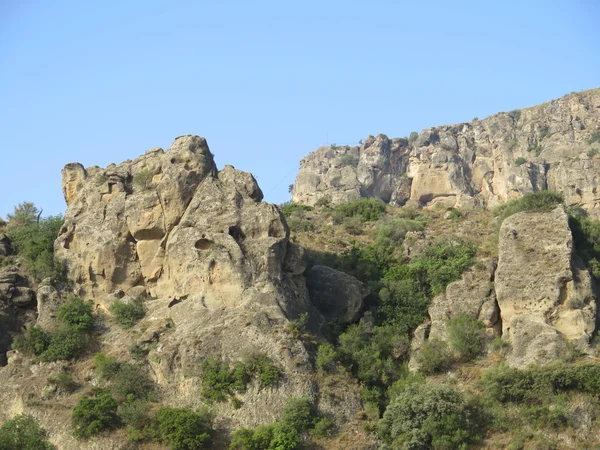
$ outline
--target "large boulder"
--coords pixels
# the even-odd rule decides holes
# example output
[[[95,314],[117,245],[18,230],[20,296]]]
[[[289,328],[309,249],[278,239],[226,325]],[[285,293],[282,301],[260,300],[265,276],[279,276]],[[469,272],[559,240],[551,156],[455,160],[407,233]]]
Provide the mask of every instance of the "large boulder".
[[[502,318],[502,336],[513,345],[509,357],[509,363],[515,366],[524,366],[532,362],[549,362],[557,359],[566,349],[566,341],[572,341],[582,350],[586,349],[596,324],[596,297],[593,279],[573,250],[573,240],[565,209],[561,206],[548,213],[519,213],[505,219],[501,227],[498,248],[498,266],[495,276],[495,291]]]
[[[307,283],[310,299],[323,316],[329,321],[334,320],[343,325],[352,323],[358,320],[363,309],[365,297],[369,294],[369,290],[358,280],[352,276],[329,267],[320,265],[316,265],[308,269],[306,273]]]

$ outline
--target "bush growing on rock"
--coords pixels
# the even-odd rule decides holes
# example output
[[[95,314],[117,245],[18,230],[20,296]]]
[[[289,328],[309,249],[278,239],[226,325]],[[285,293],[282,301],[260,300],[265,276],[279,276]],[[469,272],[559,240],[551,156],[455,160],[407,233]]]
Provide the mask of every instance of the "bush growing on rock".
[[[72,422],[73,432],[76,437],[85,439],[96,435],[105,430],[117,428],[121,423],[117,414],[118,402],[108,392],[99,392],[93,397],[85,397],[80,399],[73,410],[72,415]]]
[[[5,422],[0,428],[0,450],[56,450],[56,447],[47,440],[48,434],[31,415],[21,414]]]
[[[284,203],[280,206],[283,214],[286,218],[290,218],[294,212],[300,212],[311,211],[312,207],[305,205],[300,204],[289,201]]]
[[[57,319],[65,325],[81,331],[89,331],[93,328],[94,320],[92,312],[92,301],[85,301],[79,297],[74,296],[70,296],[66,302],[57,309]]]
[[[120,300],[116,300],[111,304],[109,309],[116,323],[125,329],[130,328],[145,316],[145,312],[143,306],[136,302],[124,302]]]
[[[63,216],[51,216],[41,219],[37,216],[41,213],[33,203],[24,202],[14,208],[14,213],[8,215],[7,235],[24,268],[26,273],[37,281],[50,277],[61,280],[66,280],[65,266],[54,258],[54,242],[64,222]]]
[[[495,208],[494,213],[500,223],[508,217],[519,212],[527,211],[528,212],[545,212],[550,211],[560,204],[564,201],[562,194],[549,191],[539,191],[537,192],[527,193],[522,197],[508,201]]]
[[[417,362],[419,365],[419,372],[425,375],[431,375],[443,372],[449,368],[452,362],[452,358],[446,342],[436,339],[429,339],[423,346],[417,355]]]
[[[448,328],[448,333],[449,341],[454,351],[458,353],[459,359],[463,361],[471,361],[483,352],[485,343],[485,328],[484,324],[468,314],[461,314],[451,319]]]
[[[16,337],[12,344],[13,348],[27,355],[34,355],[39,356],[48,348],[51,338],[49,334],[45,332],[42,328],[36,325],[28,328],[26,330],[21,336]]]

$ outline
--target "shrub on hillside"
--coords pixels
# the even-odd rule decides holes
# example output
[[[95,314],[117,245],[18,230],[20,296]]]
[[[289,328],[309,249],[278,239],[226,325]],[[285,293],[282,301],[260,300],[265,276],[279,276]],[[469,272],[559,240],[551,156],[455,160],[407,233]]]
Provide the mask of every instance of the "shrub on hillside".
[[[62,392],[68,393],[76,390],[77,386],[72,376],[68,371],[63,369],[56,376],[47,378],[48,382],[56,386],[56,388]]]
[[[339,205],[334,209],[333,214],[334,221],[341,223],[344,218],[356,216],[360,217],[362,221],[376,221],[381,215],[385,213],[386,208],[385,204],[378,200],[374,199],[368,199],[362,198],[348,203]]]
[[[153,174],[151,170],[147,168],[144,168],[133,177],[133,184],[143,189],[149,188],[152,182]]]
[[[152,382],[149,378],[145,370],[140,366],[128,363],[119,363],[118,368],[114,374],[110,379],[110,390],[116,398],[122,401],[131,396],[137,399],[147,399],[149,393],[153,390],[154,386]]]
[[[393,399],[387,408],[379,424],[379,435],[384,443],[384,449],[419,449],[423,448],[448,449],[465,449],[481,441],[481,429],[479,421],[477,408],[467,402],[460,393],[448,385],[413,383],[409,385]]]
[[[286,218],[290,218],[294,212],[300,212],[311,211],[312,207],[288,201],[284,203],[280,206],[283,214]]]
[[[429,339],[426,342],[418,353],[417,352],[416,360],[419,365],[419,372],[425,375],[432,375],[443,372],[449,368],[452,363],[452,358],[446,342],[436,339]]]
[[[83,331],[89,331],[93,328],[94,320],[92,312],[92,301],[85,301],[79,297],[75,296],[70,296],[67,301],[58,308],[57,315],[58,320],[67,326]]]
[[[358,164],[359,161],[358,156],[350,155],[345,155],[341,157],[340,162],[341,167],[349,166],[352,167],[356,168]]]
[[[74,435],[79,438],[88,438],[98,434],[107,429],[117,428],[120,422],[117,412],[118,402],[109,393],[101,392],[93,397],[87,397],[81,398],[75,406],[72,413],[72,424]]]
[[[136,430],[142,430],[151,423],[150,414],[150,406],[147,401],[139,399],[131,399],[119,405],[117,409],[117,414],[124,424]]]
[[[461,361],[471,361],[477,357],[483,352],[485,344],[485,328],[482,322],[467,314],[461,314],[449,320],[448,333],[449,341],[453,350],[457,352]]]
[[[50,335],[40,327],[36,325],[26,329],[26,331],[20,336],[16,337],[12,344],[13,348],[27,355],[34,355],[39,356],[47,349],[50,343]]]
[[[39,219],[40,212],[34,204],[29,202],[24,202],[14,208],[14,213],[8,215],[7,234],[15,251],[18,255],[27,274],[38,281],[50,276],[61,281],[66,279],[65,266],[54,258],[54,242],[64,222],[63,216],[51,216]]]
[[[522,197],[508,201],[495,208],[494,215],[498,217],[500,223],[508,217],[519,212],[527,211],[528,212],[545,212],[550,211],[560,204],[564,201],[562,194],[549,191],[540,191],[536,192],[528,193]]]
[[[115,322],[123,328],[130,328],[145,316],[145,312],[143,306],[136,302],[124,302],[120,300],[116,300],[111,304],[109,309]]]
[[[397,218],[389,218],[380,222],[379,222],[373,230],[372,235],[376,245],[389,249],[399,248],[402,244],[406,235],[410,231],[422,231],[424,228],[424,224],[422,220],[417,220]]]
[[[52,361],[67,360],[82,355],[87,348],[89,337],[84,331],[75,327],[66,325],[61,325],[56,331],[52,332],[50,342],[46,350],[40,356],[40,360],[49,362]]]
[[[591,219],[587,217],[584,211],[577,211],[571,208],[569,211],[569,224],[572,231],[575,244],[576,252],[580,255],[595,278],[600,279],[600,221]]]
[[[208,410],[204,409],[197,412],[188,409],[170,408],[161,408],[157,414],[155,426],[155,430],[156,436],[159,441],[170,445],[171,450],[198,450],[211,448],[212,439],[211,436],[213,416]]]
[[[0,428],[0,450],[56,450],[56,447],[47,440],[48,434],[31,415],[21,414],[5,422]]]

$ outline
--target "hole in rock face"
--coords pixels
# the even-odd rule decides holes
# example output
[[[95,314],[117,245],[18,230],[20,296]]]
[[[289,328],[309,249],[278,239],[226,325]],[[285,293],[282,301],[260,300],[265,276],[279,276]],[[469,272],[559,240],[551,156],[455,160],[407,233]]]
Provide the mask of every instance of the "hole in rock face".
[[[199,240],[195,243],[195,248],[201,250],[207,250],[211,248],[214,243],[213,241],[204,238]]]
[[[245,236],[240,227],[236,225],[229,227],[229,235],[233,237],[235,240],[239,242],[241,240],[245,239]]]

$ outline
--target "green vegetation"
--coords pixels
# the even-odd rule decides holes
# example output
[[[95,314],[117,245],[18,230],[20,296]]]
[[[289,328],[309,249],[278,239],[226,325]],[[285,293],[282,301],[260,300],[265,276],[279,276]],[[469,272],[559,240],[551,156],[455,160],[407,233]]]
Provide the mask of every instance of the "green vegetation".
[[[600,142],[600,130],[596,130],[591,133],[588,139],[588,143],[591,145],[596,142]]]
[[[41,213],[32,202],[23,202],[14,208],[14,213],[7,216],[8,220],[6,233],[10,240],[12,246],[24,268],[26,273],[37,281],[50,277],[62,281],[66,280],[66,273],[65,266],[54,258],[54,243],[64,223],[63,216],[51,216],[44,218],[38,218]]]
[[[294,203],[290,201],[286,202],[281,205],[281,210],[285,217],[289,219],[292,215],[293,213],[298,212],[311,211],[312,207],[295,203]]]
[[[539,128],[539,141],[543,140],[544,139],[548,136],[549,132],[549,127],[547,126],[543,126]]]
[[[569,224],[573,234],[576,250],[580,257],[582,258],[592,274],[596,279],[600,279],[600,221],[589,219],[583,210],[569,209]]]
[[[162,408],[158,411],[155,423],[153,424],[154,438],[160,442],[170,445],[171,450],[197,450],[211,448],[212,439],[211,434],[212,428],[213,414],[206,409],[202,409],[196,412],[188,409],[170,408]]]
[[[519,212],[546,212],[550,211],[563,202],[563,196],[559,193],[548,191],[539,191],[537,192],[527,193],[522,197],[508,201],[495,208],[494,213],[500,223],[508,217]]]
[[[133,177],[133,184],[143,189],[149,188],[152,182],[153,174],[151,170],[147,168],[144,168]]]
[[[409,142],[412,143],[418,138],[418,133],[416,131],[412,131],[409,136]]]
[[[359,161],[357,156],[351,155],[343,155],[345,156],[341,157],[340,162],[341,167],[351,166],[352,167],[357,167]]]
[[[16,338],[13,343],[14,348],[28,355],[37,355],[41,361],[50,361],[67,360],[82,355],[87,348],[90,333],[94,323],[91,302],[86,302],[79,297],[71,296],[65,303],[58,308],[57,316],[59,324],[58,328],[51,333],[47,333],[37,326],[31,327],[21,336]]]
[[[415,219],[393,218],[384,217],[382,220],[378,221],[377,225],[373,228],[372,235],[376,246],[379,246],[391,251],[401,246],[407,233],[411,231],[421,231],[424,229],[425,223],[422,219],[414,220]]]
[[[47,440],[48,435],[47,431],[43,429],[31,415],[21,414],[5,422],[0,428],[0,450],[56,450],[56,447]]]
[[[416,383],[409,383],[391,402],[384,414],[379,424],[379,435],[384,443],[383,449],[466,449],[480,442],[482,438],[478,407],[466,400],[458,391],[447,385]]]
[[[120,300],[116,300],[111,304],[109,309],[116,323],[125,329],[130,328],[145,316],[145,312],[143,306],[137,302],[124,302]]]
[[[85,397],[80,399],[74,408],[72,414],[72,420],[73,434],[79,438],[88,438],[98,434],[105,430],[117,428],[120,424],[120,420],[117,414],[118,401],[112,397],[110,393],[100,391],[95,393],[93,397]]]
[[[344,218],[359,216],[363,222],[377,220],[381,215],[385,213],[386,207],[384,203],[375,199],[366,199],[362,198],[346,204],[338,205],[333,212],[333,218],[337,223],[341,223]]]
[[[525,164],[528,161],[523,157],[519,157],[515,159],[514,163],[518,166]]]
[[[521,110],[513,110],[509,112],[508,111],[508,116],[516,123],[520,119],[521,115]]]
[[[94,356],[93,361],[96,375],[102,380],[109,382],[109,390],[115,397],[121,401],[129,398],[142,399],[147,399],[154,387],[145,370],[141,365],[124,362],[118,362],[114,357],[105,355],[102,351]]]
[[[587,156],[591,159],[593,158],[600,153],[600,150],[596,149],[598,148],[595,148],[591,149],[587,152]]]
[[[417,362],[419,365],[419,372],[424,375],[432,375],[443,372],[450,368],[453,361],[447,343],[438,339],[428,339],[417,355]]]
[[[273,424],[252,429],[242,428],[235,431],[232,436],[230,450],[299,450],[302,440],[302,435],[310,434],[316,436],[327,435],[331,429],[331,422],[326,418],[318,415],[313,403],[305,398],[292,399],[285,408],[282,420]]]
[[[231,368],[224,362],[214,358],[208,358],[203,361],[201,366],[202,372],[202,396],[211,402],[220,402],[225,401],[229,398],[234,396],[236,392],[240,393],[245,392],[247,384],[255,377],[263,389],[274,385],[281,378],[282,374],[281,370],[271,363],[269,359],[266,355],[258,353],[248,356],[246,363],[236,362]]]
[[[77,387],[77,383],[75,383],[72,376],[68,371],[63,369],[54,377],[48,377],[47,381],[55,386],[59,391],[67,393],[73,392]]]
[[[468,314],[462,314],[450,319],[448,329],[448,338],[453,350],[457,353],[460,360],[464,362],[472,361],[483,352],[485,344],[485,329],[484,324]]]

